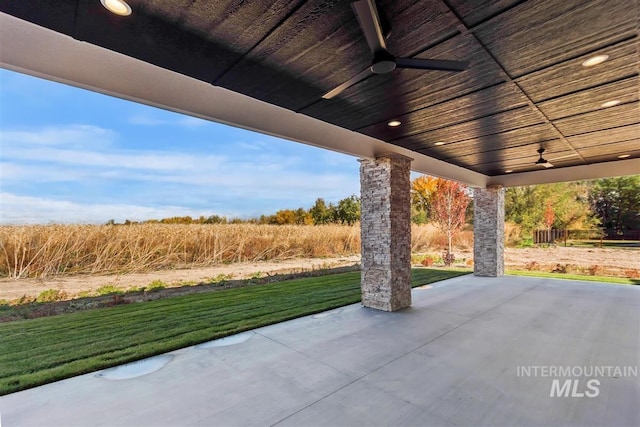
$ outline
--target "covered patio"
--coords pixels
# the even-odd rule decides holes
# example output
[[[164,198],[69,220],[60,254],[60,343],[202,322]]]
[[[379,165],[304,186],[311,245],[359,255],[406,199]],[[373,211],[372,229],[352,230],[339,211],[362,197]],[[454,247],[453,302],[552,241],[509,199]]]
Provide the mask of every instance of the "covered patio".
[[[106,425],[111,426],[245,425],[336,426],[378,425],[382,426],[517,425],[632,426],[640,424],[638,366],[640,351],[640,287],[521,277],[480,278],[469,275],[434,284],[430,289],[414,289],[412,307],[392,314],[355,305],[270,326],[228,338],[176,351],[149,361],[85,375],[1,397],[0,410],[4,426]],[[552,371],[567,367],[572,371],[568,378]],[[554,380],[563,388],[568,379],[571,387],[554,391]],[[606,373],[590,372],[601,367]]]
[[[521,375],[520,367],[637,367],[640,351],[640,287],[503,276],[504,187],[635,174],[640,172],[640,114],[638,96],[638,1],[632,0],[563,1],[362,0],[353,8],[350,1],[129,1],[131,14],[118,17],[98,1],[7,0],[0,4],[1,67],[174,111],[352,155],[361,160],[362,208],[362,307],[357,305],[260,329],[233,339],[180,350],[151,363],[73,378],[0,398],[0,412],[6,425],[640,425],[638,376],[615,375],[594,376]],[[462,182],[474,188],[475,275],[440,283],[429,289],[409,290],[409,175],[411,170]],[[456,61],[457,71],[436,70],[439,61]],[[147,375],[131,377],[138,369]]]

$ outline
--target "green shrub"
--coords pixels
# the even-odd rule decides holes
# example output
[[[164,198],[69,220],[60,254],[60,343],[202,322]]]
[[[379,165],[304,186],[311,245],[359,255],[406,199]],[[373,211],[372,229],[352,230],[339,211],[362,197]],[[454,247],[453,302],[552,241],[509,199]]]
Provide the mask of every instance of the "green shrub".
[[[53,289],[50,289],[43,291],[37,296],[35,301],[39,303],[53,302],[58,301],[64,300],[68,298],[68,294],[64,291]]]
[[[211,282],[214,283],[219,283],[223,284],[232,280],[234,275],[230,274],[220,274],[212,278]]]
[[[199,282],[194,280],[189,280],[191,281],[181,281],[179,282],[179,286],[195,286],[199,284]]]
[[[167,283],[160,280],[154,280],[146,286],[145,290],[149,292],[157,291],[165,289],[167,287]]]
[[[96,293],[100,296],[116,294],[120,294],[124,292],[116,286],[112,284],[108,284],[100,287],[101,288],[96,289]]]
[[[528,237],[520,240],[519,244],[516,246],[519,248],[529,248],[534,246],[533,239],[532,237]]]

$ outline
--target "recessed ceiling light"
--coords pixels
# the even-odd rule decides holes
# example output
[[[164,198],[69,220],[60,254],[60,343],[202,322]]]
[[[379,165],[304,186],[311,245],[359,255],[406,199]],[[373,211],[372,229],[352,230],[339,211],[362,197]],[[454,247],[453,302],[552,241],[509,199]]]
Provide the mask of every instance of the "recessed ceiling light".
[[[118,15],[123,16],[127,16],[131,14],[132,10],[130,6],[123,0],[100,0],[103,6],[111,12]]]
[[[445,142],[441,142],[442,141],[438,142],[435,142],[434,145],[437,146],[441,146],[445,144]]]
[[[620,104],[621,101],[619,100],[610,100],[612,101],[603,102],[605,103],[601,104],[601,107],[605,108],[614,106]]]
[[[401,125],[401,122],[397,120],[393,120],[388,122],[388,126],[393,127],[397,127]]]
[[[511,173],[514,171],[510,169],[508,169],[503,172],[507,173]]]
[[[602,63],[606,61],[609,57],[608,55],[597,55],[585,60],[582,64],[582,66],[587,67],[589,67],[597,65]]]
[[[618,158],[621,159],[629,158],[632,155],[628,154],[622,154],[624,155],[619,155]]]

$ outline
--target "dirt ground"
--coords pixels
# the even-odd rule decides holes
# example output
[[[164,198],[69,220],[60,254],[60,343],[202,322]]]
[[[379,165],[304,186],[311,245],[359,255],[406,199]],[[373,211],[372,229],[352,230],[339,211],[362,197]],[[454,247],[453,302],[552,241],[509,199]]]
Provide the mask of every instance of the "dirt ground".
[[[601,276],[628,277],[632,275],[640,274],[640,249],[635,248],[631,249],[592,248],[582,247],[568,247],[559,246],[544,248],[505,248],[505,263],[507,268],[518,269],[526,269],[531,266],[533,270],[548,271],[558,267],[567,267],[568,273],[584,273],[588,274],[592,271]]]
[[[352,256],[336,258],[299,258],[287,260],[225,264],[210,267],[164,270],[150,272],[115,275],[83,275],[53,278],[35,279],[0,279],[0,300],[14,300],[24,296],[35,297],[45,290],[52,289],[63,291],[70,296],[75,296],[82,292],[93,291],[105,285],[113,285],[123,290],[144,287],[157,280],[164,282],[169,285],[176,285],[187,282],[193,283],[210,282],[222,277],[226,280],[240,280],[258,277],[267,277],[271,275],[298,273],[349,266],[360,262],[360,256]]]
[[[0,279],[0,300],[14,300],[24,296],[33,297],[48,289],[54,289],[66,292],[70,296],[75,296],[82,292],[93,291],[105,285],[113,285],[125,290],[135,287],[143,287],[156,280],[172,285],[188,282],[193,283],[210,282],[223,276],[227,279],[239,280],[258,277],[266,277],[277,274],[297,273],[348,266],[359,263],[360,256],[335,258],[305,258],[276,261],[228,264],[203,268],[179,269],[117,275],[88,275],[43,279]],[[559,267],[565,268],[567,273],[577,273],[624,277],[640,274],[640,249],[583,248],[558,246],[546,248],[505,248],[505,263],[507,269],[529,269],[543,271],[551,271]],[[472,251],[455,251],[457,258],[473,258]]]

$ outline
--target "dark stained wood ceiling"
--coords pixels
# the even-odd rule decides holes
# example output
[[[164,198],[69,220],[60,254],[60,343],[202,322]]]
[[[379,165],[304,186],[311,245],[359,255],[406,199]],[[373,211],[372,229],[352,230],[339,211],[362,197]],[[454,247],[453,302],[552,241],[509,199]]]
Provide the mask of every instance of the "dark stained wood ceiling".
[[[471,61],[468,70],[458,73],[404,69],[368,78],[327,101],[321,96],[369,66],[372,57],[349,1],[325,0],[128,0],[134,13],[127,17],[115,16],[102,7],[99,0],[2,0],[1,11],[89,43],[95,44],[209,83],[490,176],[539,169],[537,148],[546,147],[545,157],[558,168],[615,161],[622,155],[640,158],[639,54],[638,49],[639,7],[638,0],[378,0],[377,5],[388,34],[388,49],[396,56]],[[585,60],[599,54],[609,55],[607,62],[591,67],[581,65]],[[403,123],[394,129],[386,124],[392,118]],[[616,100],[619,104],[604,108],[603,103]]]

